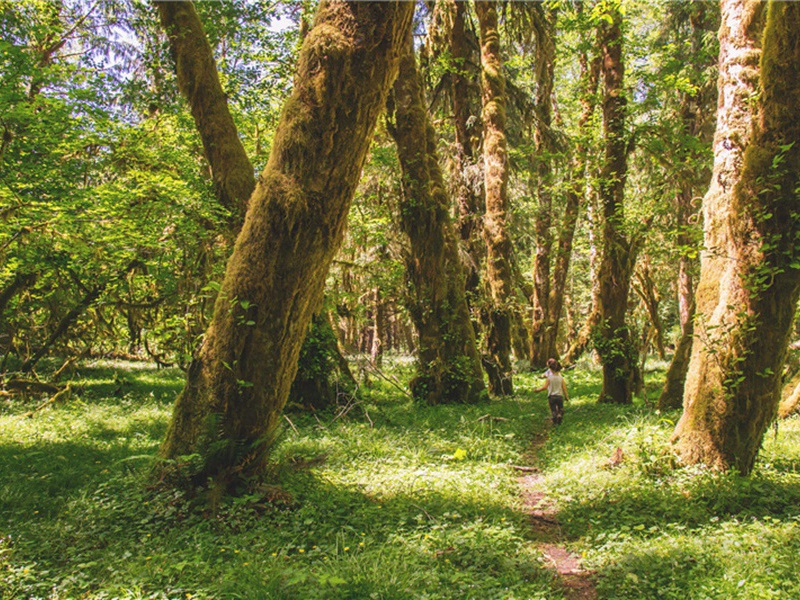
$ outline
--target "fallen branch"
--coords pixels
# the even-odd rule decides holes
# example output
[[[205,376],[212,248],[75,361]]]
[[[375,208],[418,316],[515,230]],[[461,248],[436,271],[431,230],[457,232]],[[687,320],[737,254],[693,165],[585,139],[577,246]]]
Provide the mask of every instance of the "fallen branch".
[[[489,414],[485,414],[477,419],[477,421],[481,422],[485,420],[494,421],[508,421],[508,419],[503,417],[493,416]]]
[[[57,402],[67,398],[71,395],[72,389],[68,383],[67,386],[58,392],[49,399],[45,401],[38,406],[30,412],[26,413],[25,417],[31,418],[38,412],[46,407],[54,404]]]
[[[395,379],[388,376],[370,359],[365,357],[364,360],[374,374],[385,380],[402,393],[406,397],[413,400],[413,396],[405,390],[405,388]]]
[[[64,389],[57,385],[34,380],[18,379],[11,379],[5,383],[6,391],[13,393],[52,393],[56,394]]]

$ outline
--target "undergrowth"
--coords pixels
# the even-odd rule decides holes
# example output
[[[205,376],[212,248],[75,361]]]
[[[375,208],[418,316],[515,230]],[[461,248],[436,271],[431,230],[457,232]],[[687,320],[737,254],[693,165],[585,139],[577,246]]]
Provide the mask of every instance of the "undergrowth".
[[[800,421],[791,418],[768,436],[753,477],[744,478],[680,466],[669,451],[668,440],[679,413],[660,414],[641,398],[631,407],[596,404],[600,374],[586,364],[566,374],[571,397],[562,426],[551,428],[544,394],[531,394],[540,381],[530,374],[517,376],[515,397],[474,406],[419,406],[386,380],[376,380],[347,411],[290,413],[274,455],[274,480],[251,495],[226,499],[213,509],[172,489],[154,489],[149,478],[175,395],[182,388],[182,373],[139,364],[102,362],[83,365],[71,381],[75,391],[70,400],[25,417],[38,401],[5,400],[0,407],[0,598],[66,598],[463,599],[561,599],[564,591],[543,564],[519,501],[516,466],[523,462],[533,436],[549,427],[549,437],[537,456],[548,494],[557,506],[566,544],[596,572],[599,599],[721,599],[800,598],[800,577],[794,568],[800,545]],[[663,372],[649,372],[647,396],[654,399]],[[408,381],[408,366],[392,369],[389,378]]]

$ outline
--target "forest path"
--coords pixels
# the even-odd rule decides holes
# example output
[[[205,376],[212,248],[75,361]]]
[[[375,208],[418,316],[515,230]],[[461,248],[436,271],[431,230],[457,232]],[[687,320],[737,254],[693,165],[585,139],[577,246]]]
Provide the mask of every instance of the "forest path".
[[[580,557],[568,551],[563,544],[563,537],[555,506],[543,490],[543,477],[538,471],[537,467],[539,450],[546,444],[548,436],[547,429],[536,433],[526,454],[526,463],[531,470],[518,478],[523,502],[523,511],[529,516],[531,528],[534,535],[534,544],[542,555],[545,566],[554,572],[563,587],[564,595],[567,600],[597,600],[597,593],[593,580],[593,573],[583,568]]]

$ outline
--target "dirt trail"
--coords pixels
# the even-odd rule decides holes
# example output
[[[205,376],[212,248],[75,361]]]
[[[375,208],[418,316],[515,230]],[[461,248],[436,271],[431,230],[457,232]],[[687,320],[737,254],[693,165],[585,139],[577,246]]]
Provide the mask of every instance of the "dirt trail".
[[[535,544],[542,555],[545,566],[555,572],[564,589],[564,593],[566,600],[597,600],[597,594],[593,580],[593,573],[583,568],[579,557],[567,551],[563,544],[563,536],[557,517],[557,511],[542,489],[543,478],[536,470],[539,449],[546,443],[547,433],[543,431],[534,438],[526,458],[526,464],[533,465],[530,472],[518,478],[523,502],[523,509],[529,516]]]

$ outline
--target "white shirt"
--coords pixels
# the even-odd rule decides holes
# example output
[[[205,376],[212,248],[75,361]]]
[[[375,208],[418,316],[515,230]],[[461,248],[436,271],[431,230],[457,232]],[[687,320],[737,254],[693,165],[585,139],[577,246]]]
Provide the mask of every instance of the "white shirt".
[[[548,396],[556,395],[560,396],[564,396],[563,385],[564,387],[564,378],[559,374],[548,370],[545,374],[548,381],[548,389],[547,387]]]

